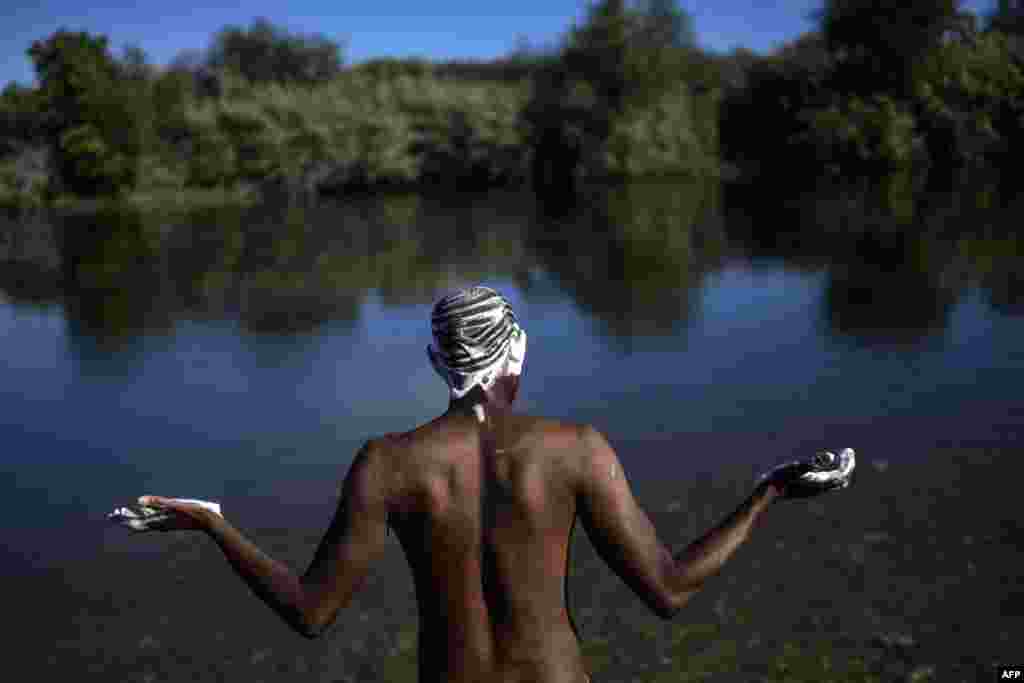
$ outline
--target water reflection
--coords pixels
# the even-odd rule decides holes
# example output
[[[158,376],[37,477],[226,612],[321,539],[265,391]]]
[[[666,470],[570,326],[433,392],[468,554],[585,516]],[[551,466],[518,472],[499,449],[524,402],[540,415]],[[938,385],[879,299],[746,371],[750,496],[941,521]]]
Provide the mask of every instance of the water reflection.
[[[0,214],[0,291],[3,297],[24,305],[46,306],[58,302],[62,291],[60,274],[61,256],[52,222],[39,215],[7,216]]]
[[[570,297],[578,308],[598,321],[600,333],[628,352],[641,337],[674,336],[698,310],[698,290],[705,275],[722,264],[725,254],[724,234],[717,216],[717,187],[698,182],[678,182],[670,184],[650,184],[603,188],[570,216],[548,216],[528,235],[528,244],[540,264],[555,278],[560,289]]]
[[[1019,263],[1024,252],[1013,210],[993,206],[991,187],[966,187],[962,193],[924,193],[905,177],[868,185],[833,185],[783,193],[760,186],[726,186],[686,181],[593,188],[574,205],[556,212],[519,193],[501,192],[465,197],[398,196],[354,199],[341,204],[207,208],[174,214],[113,210],[49,217],[6,217],[0,231],[0,292],[17,305],[63,304],[70,342],[83,354],[130,350],[134,339],[169,332],[182,320],[233,320],[247,334],[310,335],[327,323],[353,330],[371,291],[386,306],[425,305],[445,289],[480,279],[513,282],[529,302],[567,298],[594,323],[597,333],[619,351],[679,335],[699,313],[701,287],[708,277],[736,259],[780,261],[786,268],[826,273],[820,321],[832,337],[860,345],[916,345],[948,328],[952,307],[969,287],[980,286],[995,309],[1010,316],[1021,314]]]
[[[503,288],[523,312],[534,339],[524,391],[524,410],[597,424],[625,443],[630,464],[652,476],[715,465],[725,451],[765,466],[793,451],[848,441],[882,452],[926,429],[936,439],[994,439],[1020,431],[1014,407],[1021,378],[1021,323],[1021,299],[1019,210],[1001,206],[984,187],[931,195],[897,180],[884,185],[822,187],[790,192],[681,182],[592,188],[562,213],[513,191],[461,197],[389,196],[302,207],[279,204],[158,213],[107,210],[73,215],[0,217],[0,340],[6,341],[0,389],[0,423],[12,478],[6,518],[19,521],[18,509],[34,507],[33,523],[56,529],[88,516],[89,506],[151,485],[200,497],[275,495],[282,478],[317,479],[302,467],[335,469],[369,435],[407,429],[443,411],[445,394],[423,355],[429,306],[442,290],[477,280]],[[52,475],[53,463],[84,464],[58,482]],[[671,439],[672,448],[650,451],[640,443]],[[91,476],[88,500],[79,491],[80,478]],[[61,504],[38,506],[38,490]]]
[[[468,281],[498,278],[523,283],[526,296],[537,293],[530,273],[546,269],[582,309],[603,323],[611,336],[672,330],[691,310],[691,291],[720,256],[722,236],[697,227],[706,197],[698,185],[668,189],[657,187],[613,189],[567,220],[547,220],[520,194],[491,194],[454,206],[449,198],[391,197],[379,201],[367,199],[345,205],[232,207],[195,210],[183,215],[146,215],[130,210],[109,210],[5,225],[6,245],[1,287],[14,302],[63,302],[72,338],[90,337],[106,350],[117,350],[135,336],[169,331],[178,319],[237,318],[244,332],[296,334],[312,332],[327,321],[354,326],[367,293],[376,292],[387,306],[429,303],[438,292]]]
[[[727,186],[725,208],[728,239],[751,258],[780,259],[787,267],[826,272],[821,321],[834,340],[862,346],[916,346],[946,331],[953,307],[971,287],[979,286],[998,311],[1009,314],[1016,310],[1021,245],[1020,222],[1014,208],[995,206],[995,190],[990,184],[964,185],[956,192],[924,191],[902,176],[871,183],[825,184],[798,192],[765,194],[763,186]]]
[[[82,340],[87,344],[94,340],[102,350],[112,351],[126,348],[137,337],[148,332],[166,332],[172,329],[174,304],[167,299],[171,293],[165,285],[165,259],[161,247],[160,224],[144,221],[139,214],[131,212],[103,211],[93,214],[65,216],[56,235],[61,257],[61,280],[63,288],[63,300],[69,336],[73,341]]]

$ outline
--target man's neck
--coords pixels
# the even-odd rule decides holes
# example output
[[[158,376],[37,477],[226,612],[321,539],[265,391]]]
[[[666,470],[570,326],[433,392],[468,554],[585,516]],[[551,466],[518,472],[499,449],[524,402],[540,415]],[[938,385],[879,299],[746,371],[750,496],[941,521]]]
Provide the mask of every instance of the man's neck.
[[[493,416],[509,412],[511,406],[504,402],[494,399],[483,401],[473,401],[462,399],[451,399],[447,414],[455,414],[472,416],[480,422],[484,422],[489,418]]]

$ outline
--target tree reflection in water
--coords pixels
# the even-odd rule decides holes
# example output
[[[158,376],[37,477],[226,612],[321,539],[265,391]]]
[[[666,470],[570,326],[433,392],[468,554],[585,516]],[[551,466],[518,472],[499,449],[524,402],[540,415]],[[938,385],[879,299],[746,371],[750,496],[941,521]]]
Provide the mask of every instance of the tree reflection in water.
[[[946,330],[953,305],[971,288],[979,286],[996,309],[1008,314],[1012,309],[997,302],[1016,300],[1011,291],[1017,281],[1024,244],[1019,228],[1021,207],[1000,205],[992,179],[974,182],[964,178],[954,191],[937,192],[934,187],[948,188],[948,184],[925,185],[898,177],[851,181],[798,190],[760,185],[737,185],[726,188],[724,203],[729,241],[752,258],[779,259],[788,266],[826,273],[821,322],[835,340],[863,346],[917,345]]]
[[[917,344],[946,329],[951,308],[966,290],[977,285],[995,309],[1007,315],[1020,315],[1021,209],[1000,204],[990,182],[962,182],[955,192],[930,192],[904,177],[797,189],[761,182],[743,185],[684,180],[588,188],[570,204],[554,205],[514,191],[438,196],[396,195],[306,206],[268,203],[260,206],[207,208],[160,214],[118,209],[52,216],[7,216],[0,219],[0,290],[15,306],[63,305],[71,344],[98,352],[125,350],[144,335],[165,334],[180,320],[235,320],[247,334],[310,335],[327,323],[353,329],[371,292],[385,306],[427,305],[442,291],[479,279],[513,283],[528,302],[565,297],[595,322],[596,331],[622,352],[656,346],[662,338],[678,345],[679,333],[699,313],[700,291],[706,277],[734,261],[775,260],[786,267],[826,273],[821,324],[836,339],[860,345]]]

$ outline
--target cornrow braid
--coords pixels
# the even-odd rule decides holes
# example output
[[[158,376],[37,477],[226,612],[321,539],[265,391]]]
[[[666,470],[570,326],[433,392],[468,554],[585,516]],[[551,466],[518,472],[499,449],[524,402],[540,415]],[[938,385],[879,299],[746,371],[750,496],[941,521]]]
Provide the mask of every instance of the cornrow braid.
[[[434,342],[433,349],[435,365],[440,364],[439,372],[448,371],[446,379],[456,395],[463,395],[479,382],[486,387],[494,380],[499,364],[507,358],[512,343],[520,338],[522,331],[509,302],[495,290],[484,286],[474,286],[445,296],[435,304],[431,317],[431,325]]]

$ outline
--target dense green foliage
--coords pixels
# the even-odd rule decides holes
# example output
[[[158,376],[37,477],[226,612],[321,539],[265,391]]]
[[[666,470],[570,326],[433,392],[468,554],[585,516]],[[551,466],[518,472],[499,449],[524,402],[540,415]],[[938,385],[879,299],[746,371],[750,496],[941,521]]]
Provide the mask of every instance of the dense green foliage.
[[[490,83],[471,84],[446,81],[433,76],[380,78],[354,70],[319,88],[308,90],[275,85],[243,88],[229,97],[198,102],[188,111],[188,125],[192,132],[188,181],[201,186],[228,185],[236,182],[276,179],[290,186],[322,191],[383,182],[406,183],[418,180],[460,180],[495,181],[522,175],[522,138],[516,115],[525,97],[524,87]]]
[[[1024,54],[1021,48],[1021,39],[1024,35],[1024,3],[1020,0],[997,0],[995,9],[988,18],[990,28],[1000,32],[1010,37],[1016,57],[1019,61]]]
[[[40,139],[42,135],[40,104],[40,94],[38,90],[22,87],[15,83],[11,83],[0,92],[0,155],[10,154],[25,144]]]
[[[747,61],[738,85],[727,88],[722,110],[722,137],[727,158],[772,164],[784,159],[789,168],[818,174],[823,166],[838,172],[885,171],[903,168],[950,168],[965,165],[1002,165],[1019,151],[1024,124],[1022,64],[1017,45],[1024,26],[1017,3],[1003,2],[984,28],[979,28],[977,18],[963,11],[958,1],[940,0],[917,3],[886,3],[873,0],[828,0],[818,15],[820,31],[807,35],[766,57]]]
[[[956,0],[896,4],[867,0],[826,0],[817,15],[818,29],[762,57],[744,49],[716,57],[697,49],[691,19],[673,0],[599,0],[553,45],[537,49],[524,40],[507,56],[486,62],[383,58],[343,68],[340,46],[321,36],[296,36],[260,18],[248,28],[225,27],[207,50],[184,53],[167,67],[152,66],[139,46],[128,46],[119,59],[110,54],[106,38],[61,30],[30,47],[39,87],[8,86],[0,96],[0,194],[6,204],[12,196],[105,195],[193,188],[277,188],[306,194],[409,183],[479,187],[532,180],[536,188],[561,193],[582,178],[716,173],[722,156],[733,162],[785,163],[788,170],[852,172],[1004,163],[1022,151],[1024,6],[1016,0],[1002,0],[983,25]]]
[[[843,100],[826,108],[811,108],[798,113],[798,123],[807,127],[790,139],[795,143],[802,143],[812,151],[818,161],[826,164],[835,159],[855,160],[866,164],[874,162],[889,167],[905,166],[913,161],[919,141],[914,134],[914,120],[905,107],[887,95],[874,95],[865,99],[855,96]]]
[[[28,52],[35,64],[39,85],[41,127],[55,166],[55,178],[62,187],[80,195],[116,194],[135,185],[143,143],[142,120],[132,112],[138,101],[136,79],[122,74],[108,50],[106,38],[60,30],[45,41],[35,41]]]
[[[266,18],[259,18],[247,29],[236,26],[229,26],[221,30],[216,37],[207,57],[207,65],[214,70],[227,69],[240,74],[253,83],[294,83],[315,84],[329,81],[341,72],[342,60],[340,46],[323,36],[302,36],[294,35],[274,25]]]
[[[839,59],[835,75],[844,90],[859,94],[903,91],[910,81],[913,65],[940,43],[947,32],[958,28],[965,17],[959,12],[959,0],[918,0],[914,2],[895,3],[884,0],[828,0],[819,15],[821,29],[827,49]]]
[[[39,89],[8,88],[0,108],[0,154],[19,169],[26,164],[14,158],[33,140],[51,150],[56,170],[53,194],[110,195],[132,191],[257,187],[309,194],[388,184],[428,183],[472,187],[527,181],[535,160],[554,156],[571,161],[553,169],[558,177],[700,173],[713,170],[717,141],[716,96],[708,91],[710,60],[696,51],[690,18],[671,0],[647,0],[634,6],[609,1],[596,4],[584,24],[572,27],[560,45],[538,49],[522,43],[510,55],[496,60],[431,62],[414,59],[379,59],[342,69],[339,47],[322,37],[296,37],[260,18],[250,28],[228,27],[218,33],[208,51],[183,54],[167,68],[152,67],[140,47],[128,46],[119,60],[110,56],[106,38],[61,32],[30,49],[40,81]],[[26,184],[9,173],[4,185],[22,187]],[[698,81],[703,85],[698,96],[689,84]],[[609,55],[622,67],[607,68]],[[567,145],[575,145],[578,155],[566,154]]]
[[[921,130],[929,134],[935,142],[932,146],[933,160],[972,163],[1002,152],[1011,138],[1020,137],[1024,110],[1021,99],[1024,88],[1024,75],[1021,64],[1011,60],[1007,36],[994,32],[978,36],[971,42],[951,42],[932,52],[916,69],[914,101]]]
[[[533,78],[532,97],[523,115],[534,152],[532,174],[535,187],[561,191],[577,177],[713,173],[717,165],[717,92],[712,91],[709,60],[694,49],[688,18],[664,2],[647,2],[631,7],[621,0],[603,0],[591,6],[583,23],[570,29],[558,59],[542,65]]]
[[[42,110],[39,91],[11,83],[0,92],[0,205],[37,205],[43,202],[48,189],[51,170],[50,158],[43,145]]]

